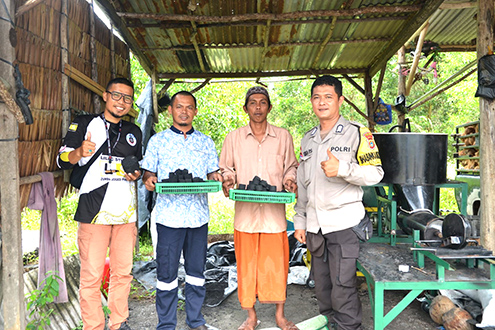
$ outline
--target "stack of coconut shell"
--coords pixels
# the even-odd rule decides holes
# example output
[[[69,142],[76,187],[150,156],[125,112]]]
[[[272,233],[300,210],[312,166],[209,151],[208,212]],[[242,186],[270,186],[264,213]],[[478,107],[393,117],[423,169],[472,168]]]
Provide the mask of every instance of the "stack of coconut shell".
[[[456,306],[448,297],[441,295],[437,295],[432,301],[429,312],[430,316],[434,322],[438,324],[443,326],[446,330],[472,330],[476,328],[467,320],[472,320],[471,315],[465,310]]]
[[[465,148],[459,151],[459,156],[464,156],[473,157],[473,159],[464,159],[460,161],[461,166],[465,169],[479,169],[479,148]],[[466,127],[463,133],[459,138],[463,142],[465,147],[473,146],[477,145],[475,136],[471,136],[476,133],[478,133],[479,128],[477,124],[475,125],[471,125]]]

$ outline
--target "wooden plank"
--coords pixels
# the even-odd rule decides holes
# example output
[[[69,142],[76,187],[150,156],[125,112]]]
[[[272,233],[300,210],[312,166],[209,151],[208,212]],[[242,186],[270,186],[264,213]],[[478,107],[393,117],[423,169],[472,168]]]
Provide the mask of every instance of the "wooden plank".
[[[76,69],[68,64],[65,64],[64,69],[64,73],[69,77],[95,93],[101,97],[105,91],[105,87],[102,86],[90,78],[80,71]],[[138,114],[135,109],[131,108],[128,115],[134,118],[137,118]]]
[[[486,249],[495,251],[495,212],[495,200],[493,197],[495,193],[495,179],[493,175],[495,172],[495,154],[493,151],[495,147],[495,136],[492,132],[495,125],[495,101],[481,97],[479,98],[480,116],[480,166],[482,179],[481,184],[481,223],[480,227],[481,235],[481,243]],[[494,0],[478,0],[478,25],[477,48],[478,58],[488,54],[493,48],[494,37],[493,33],[494,19]]]
[[[4,330],[21,330],[26,328],[25,313],[22,248],[20,208],[19,173],[18,142],[19,129],[16,118],[7,108],[6,103],[0,103],[0,154],[4,156],[0,158],[0,190],[2,245],[2,279]],[[15,52],[10,42],[9,33],[11,26],[4,22],[4,28],[0,29],[0,58],[12,63],[15,59]],[[13,77],[13,67],[1,61],[0,68],[0,76],[11,86],[15,85]],[[14,0],[2,2],[7,12],[3,11],[2,17],[14,17]]]

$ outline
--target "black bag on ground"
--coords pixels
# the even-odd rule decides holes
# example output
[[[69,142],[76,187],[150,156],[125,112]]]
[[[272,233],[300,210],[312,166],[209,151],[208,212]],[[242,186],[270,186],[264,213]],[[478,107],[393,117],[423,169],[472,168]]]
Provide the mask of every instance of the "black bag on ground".
[[[373,232],[373,226],[372,222],[367,213],[365,213],[365,215],[358,225],[357,225],[351,228],[359,239],[360,240],[364,242],[368,241],[372,236]]]
[[[75,164],[72,170],[69,181],[71,185],[77,189],[80,189],[83,180],[89,168],[99,156],[103,151],[105,144],[103,143],[101,147],[98,150],[84,166],[80,166],[77,164]]]
[[[495,98],[495,55],[485,55],[479,59],[478,64],[478,87],[475,96],[478,97],[483,97],[487,99],[494,100]]]

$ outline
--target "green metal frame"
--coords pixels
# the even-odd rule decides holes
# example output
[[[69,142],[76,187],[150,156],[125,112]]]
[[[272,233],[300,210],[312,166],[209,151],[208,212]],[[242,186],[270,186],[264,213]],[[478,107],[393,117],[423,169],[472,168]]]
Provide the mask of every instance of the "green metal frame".
[[[477,267],[480,261],[489,265],[489,279],[476,281],[456,280],[447,282],[445,275],[445,270],[456,271],[451,265],[428,251],[414,251],[412,259],[418,263],[419,268],[425,268],[425,257],[434,261],[436,270],[436,281],[378,281],[368,272],[358,260],[357,265],[358,270],[364,275],[368,288],[374,322],[374,330],[382,330],[394,319],[413,301],[424,291],[431,290],[435,291],[445,289],[495,289],[495,261],[485,258],[465,260],[469,268]],[[394,246],[398,243],[413,243],[419,240],[419,231],[414,231],[413,236],[401,237],[396,236],[397,224],[397,202],[394,197],[393,184],[378,184],[373,186],[376,190],[378,203],[377,212],[377,235],[370,239],[370,243],[386,243]],[[467,215],[468,184],[460,181],[449,181],[445,183],[435,185],[434,208],[433,212],[439,215],[439,204],[440,188],[451,188],[462,189],[460,210],[462,215]],[[399,303],[384,315],[384,295],[386,290],[404,290],[409,292]],[[383,233],[383,211],[386,205],[391,205],[390,233]],[[386,194],[380,196],[379,191],[385,192],[384,187],[388,187]]]
[[[394,193],[393,184],[379,184],[371,186],[375,188],[377,196],[377,235],[371,238],[368,242],[377,243],[388,243],[394,247],[397,243],[413,243],[413,239],[409,236],[405,237],[401,237],[396,235],[397,227],[397,202],[394,197]],[[448,181],[447,183],[435,184],[435,191],[433,211],[435,214],[439,214],[439,205],[440,189],[447,188],[452,188],[461,189],[461,214],[467,215],[467,207],[468,185],[466,182],[454,181]],[[383,211],[386,205],[390,205],[391,211],[390,228],[390,232],[388,233],[383,232]],[[386,195],[380,195],[378,191],[385,191],[384,187],[388,187]]]
[[[382,330],[394,319],[412,302],[424,291],[433,290],[457,290],[480,289],[495,289],[495,262],[491,259],[482,258],[474,260],[489,264],[489,277],[485,280],[466,281],[465,279],[461,280],[446,280],[445,275],[445,270],[449,270],[454,271],[454,268],[447,262],[437,257],[430,252],[426,251],[421,251],[417,254],[423,258],[423,267],[425,256],[433,260],[436,266],[436,281],[377,281],[373,277],[363,266],[358,259],[357,266],[358,270],[365,276],[368,288],[374,323],[373,330]],[[386,314],[384,312],[384,296],[386,290],[404,290],[409,292],[401,301]],[[419,231],[413,235],[419,237]]]

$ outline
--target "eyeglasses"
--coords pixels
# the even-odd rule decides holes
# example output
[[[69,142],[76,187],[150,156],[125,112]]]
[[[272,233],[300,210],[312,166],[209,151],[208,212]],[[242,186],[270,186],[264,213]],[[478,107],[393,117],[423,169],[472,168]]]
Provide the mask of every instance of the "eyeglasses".
[[[127,95],[119,92],[113,91],[113,92],[106,90],[106,92],[110,94],[113,101],[118,101],[123,97],[124,102],[127,104],[132,104],[133,102],[133,96]]]

